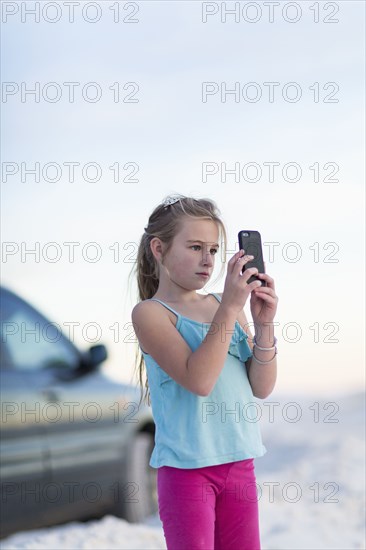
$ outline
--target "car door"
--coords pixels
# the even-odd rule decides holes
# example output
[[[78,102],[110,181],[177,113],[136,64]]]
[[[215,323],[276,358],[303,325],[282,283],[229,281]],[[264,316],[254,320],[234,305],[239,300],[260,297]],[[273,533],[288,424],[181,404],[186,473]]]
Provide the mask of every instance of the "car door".
[[[77,376],[72,376],[67,380],[63,380],[55,373],[46,370],[39,374],[39,386],[47,402],[44,415],[47,419],[46,429],[50,454],[51,477],[49,507],[57,514],[60,522],[70,517],[80,517],[98,513],[109,506],[114,497],[116,473],[120,470],[124,452],[130,432],[125,428],[118,409],[122,407],[125,397],[117,392],[117,385],[109,381],[100,373],[95,371]],[[132,413],[129,418],[134,421]]]
[[[120,469],[127,438],[135,421],[133,407],[126,406],[127,396],[117,391],[118,386],[104,377],[97,369],[88,368],[86,359],[87,353],[83,354],[62,334],[57,326],[51,323],[32,307],[17,296],[8,294],[8,300],[12,305],[6,321],[7,344],[15,369],[23,378],[31,406],[36,409],[37,426],[42,440],[44,475],[42,494],[43,513],[45,510],[44,525],[73,518],[86,517],[109,505],[114,496],[116,473]],[[129,412],[128,425],[121,421],[121,408],[125,417]]]
[[[40,421],[40,412],[39,393],[29,382],[25,370],[19,367],[24,363],[20,356],[24,351],[22,342],[21,327],[18,322],[20,320],[16,313],[16,305],[11,294],[1,292],[1,322],[0,326],[1,338],[0,371],[1,423],[0,456],[1,502],[0,510],[1,535],[4,536],[19,529],[25,529],[43,525],[43,518],[46,511],[46,505],[43,495],[50,474],[49,451],[46,433]]]

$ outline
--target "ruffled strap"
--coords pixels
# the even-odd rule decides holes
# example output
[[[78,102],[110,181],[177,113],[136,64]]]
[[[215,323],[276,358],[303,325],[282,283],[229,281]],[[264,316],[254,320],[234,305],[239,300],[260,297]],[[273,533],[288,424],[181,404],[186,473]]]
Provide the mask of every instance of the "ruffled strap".
[[[233,335],[229,348],[228,353],[236,357],[241,361],[245,362],[253,355],[250,347],[248,343],[248,336],[238,322],[236,322],[236,329]]]
[[[235,331],[232,337],[228,352],[230,354],[234,356],[240,360],[244,362],[253,355],[250,347],[247,341],[248,337],[244,330],[241,326],[237,320],[235,326]],[[221,302],[221,297],[216,293],[210,293],[220,302]]]

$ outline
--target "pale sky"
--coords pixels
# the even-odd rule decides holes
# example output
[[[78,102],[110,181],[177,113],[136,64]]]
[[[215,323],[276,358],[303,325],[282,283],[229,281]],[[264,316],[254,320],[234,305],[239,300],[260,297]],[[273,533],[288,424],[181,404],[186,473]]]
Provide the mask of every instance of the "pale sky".
[[[215,199],[228,229],[230,255],[237,251],[237,232],[242,229],[258,229],[262,236],[267,272],[274,278],[279,299],[277,322],[279,376],[276,391],[332,395],[364,388],[364,284],[365,4],[357,1],[318,2],[318,15],[310,2],[278,3],[271,23],[268,2],[238,3],[241,11],[221,22],[221,2],[120,2],[119,22],[113,23],[115,2],[98,2],[99,12],[75,7],[73,24],[64,2],[58,2],[59,10],[41,12],[46,2],[41,2],[39,23],[23,7],[34,8],[34,2],[3,3],[2,46],[2,284],[21,295],[57,323],[80,322],[74,340],[82,350],[90,345],[83,336],[83,327],[90,322],[98,323],[110,356],[104,371],[126,382],[131,378],[134,354],[129,316],[136,299],[129,291],[127,278],[148,216],[169,192]],[[223,291],[224,278],[204,291]],[[75,262],[69,259],[70,242],[75,243]],[[69,100],[70,83],[74,83],[74,103]],[[39,256],[21,253],[39,247]],[[216,11],[203,22],[203,10]],[[39,180],[30,172],[38,162]],[[70,178],[69,165],[75,163],[74,179]],[[101,256],[97,262],[91,262],[97,248]],[[39,97],[24,93],[39,88]],[[20,8],[11,14],[5,4]],[[52,262],[57,247],[59,261]],[[46,20],[59,17],[54,24]],[[87,20],[100,17],[94,24]]]

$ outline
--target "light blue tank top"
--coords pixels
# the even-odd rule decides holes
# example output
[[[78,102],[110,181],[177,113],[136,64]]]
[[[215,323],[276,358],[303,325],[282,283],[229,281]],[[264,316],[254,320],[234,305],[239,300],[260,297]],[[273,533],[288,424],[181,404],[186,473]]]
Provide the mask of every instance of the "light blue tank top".
[[[200,396],[189,391],[173,380],[166,372],[161,369],[154,359],[140,348],[144,357],[151,397],[151,406],[156,427],[155,436],[155,444],[150,460],[150,467],[157,468],[165,465],[179,468],[197,468],[226,463],[263,456],[267,451],[262,442],[259,424],[261,413],[259,406],[255,401],[248,378],[245,361],[253,354],[247,342],[248,337],[238,322],[236,322],[225,364],[211,393],[207,396]],[[181,315],[162,301],[152,298],[151,300],[158,301],[177,316],[176,328],[193,351],[200,346],[211,324],[198,322]],[[221,301],[220,296],[213,294],[217,300]]]

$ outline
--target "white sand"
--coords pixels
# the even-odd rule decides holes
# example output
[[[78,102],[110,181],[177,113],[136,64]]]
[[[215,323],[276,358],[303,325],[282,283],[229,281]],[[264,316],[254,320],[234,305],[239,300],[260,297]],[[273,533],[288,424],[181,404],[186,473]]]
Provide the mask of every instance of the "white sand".
[[[365,549],[365,440],[365,394],[359,394],[342,398],[312,399],[285,398],[274,395],[260,403],[261,423],[264,444],[268,451],[265,456],[256,460],[256,472],[260,498],[259,502],[262,550],[329,549]],[[1,549],[43,549],[48,550],[73,549],[166,549],[165,541],[159,517],[150,518],[143,524],[131,524],[107,514],[103,519],[83,523],[71,522],[66,525],[14,534],[1,542]],[[269,415],[270,403],[279,402],[280,406],[273,406],[274,416],[272,423]],[[297,414],[299,418],[296,422],[291,422]]]

